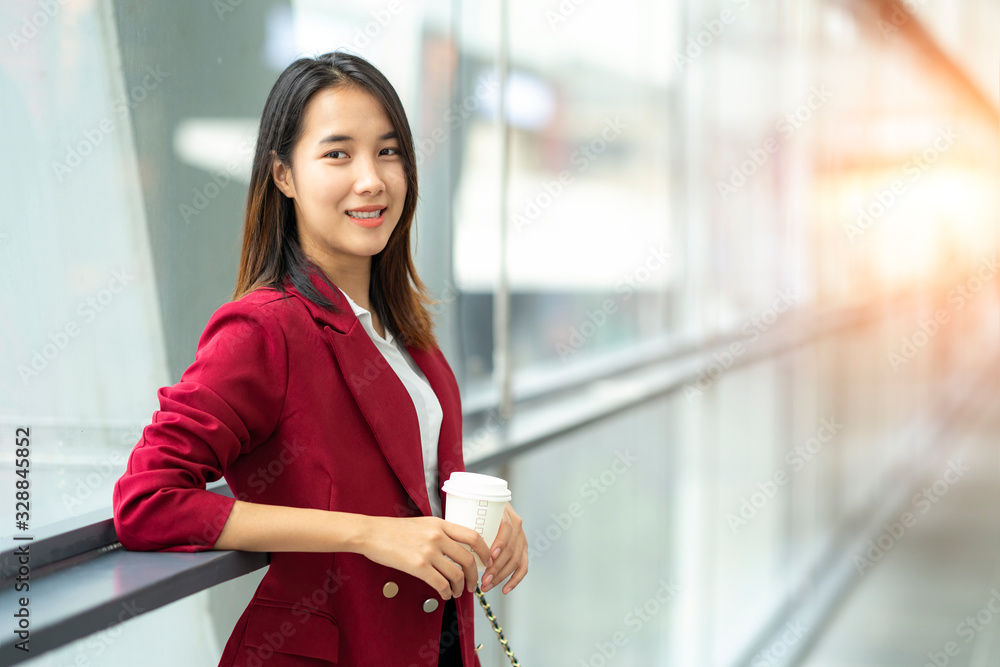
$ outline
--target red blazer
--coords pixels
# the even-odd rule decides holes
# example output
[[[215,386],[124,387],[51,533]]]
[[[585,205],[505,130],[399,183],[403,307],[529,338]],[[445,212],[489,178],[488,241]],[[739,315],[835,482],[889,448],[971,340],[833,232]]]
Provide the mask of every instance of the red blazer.
[[[315,305],[287,283],[291,296],[285,299],[276,289],[259,289],[235,302],[226,303],[213,314],[198,344],[196,358],[176,385],[158,390],[160,406],[131,454],[125,474],[116,483],[113,493],[114,523],[119,540],[127,550],[204,551],[215,543],[236,500],[204,490],[205,484],[224,476],[236,498],[250,502],[387,516],[431,515],[423,474],[421,445],[416,412],[407,390],[385,361],[339,290],[331,290],[315,272],[311,282],[342,311],[336,315]],[[417,578],[351,553],[275,552],[267,572],[227,642],[219,666],[275,667],[337,665],[437,667],[444,604],[434,589]],[[407,348],[439,399],[444,413],[438,448],[441,480],[463,467],[460,395],[455,378],[441,351]],[[457,600],[458,633],[464,665],[479,665],[474,652],[474,595],[465,591]]]

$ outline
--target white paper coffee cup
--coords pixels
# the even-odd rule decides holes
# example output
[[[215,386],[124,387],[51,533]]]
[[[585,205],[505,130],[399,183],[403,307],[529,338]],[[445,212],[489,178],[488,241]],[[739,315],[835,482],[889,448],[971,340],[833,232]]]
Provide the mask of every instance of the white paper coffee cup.
[[[450,477],[442,486],[442,490],[447,494],[445,508],[445,520],[471,528],[481,535],[489,548],[497,536],[505,505],[512,497],[506,481],[498,477],[466,472],[453,472]],[[465,546],[474,554],[479,572],[485,571],[485,565],[471,547]]]

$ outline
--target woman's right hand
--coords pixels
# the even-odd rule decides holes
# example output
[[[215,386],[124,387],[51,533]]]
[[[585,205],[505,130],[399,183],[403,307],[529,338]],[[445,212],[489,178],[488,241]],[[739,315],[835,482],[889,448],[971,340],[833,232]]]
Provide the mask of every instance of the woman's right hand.
[[[392,517],[368,516],[362,533],[358,552],[375,562],[405,572],[422,580],[435,589],[444,600],[460,596],[464,588],[471,592],[475,590],[478,580],[478,573],[474,556],[462,544],[468,545],[477,553],[484,564],[490,565],[489,549],[481,535],[472,529],[449,522],[437,517]]]

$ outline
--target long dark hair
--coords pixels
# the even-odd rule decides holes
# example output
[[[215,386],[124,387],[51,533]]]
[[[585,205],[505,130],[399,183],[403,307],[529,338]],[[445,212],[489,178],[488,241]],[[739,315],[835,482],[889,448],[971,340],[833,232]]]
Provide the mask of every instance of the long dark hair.
[[[422,349],[437,348],[432,319],[425,306],[433,303],[416,273],[410,251],[410,232],[418,195],[416,167],[412,136],[404,109],[393,87],[381,72],[366,60],[348,53],[332,52],[312,58],[301,58],[289,65],[276,81],[266,101],[261,119],[246,208],[239,270],[233,296],[234,301],[259,287],[274,287],[287,294],[283,284],[286,276],[299,292],[320,306],[336,311],[335,306],[316,290],[309,277],[310,270],[316,272],[330,285],[329,278],[306,256],[299,243],[294,203],[277,188],[272,176],[273,159],[290,165],[294,147],[302,132],[305,109],[312,96],[323,89],[354,86],[370,94],[382,105],[397,134],[407,189],[401,217],[383,250],[372,257],[369,298],[379,319],[406,343]]]

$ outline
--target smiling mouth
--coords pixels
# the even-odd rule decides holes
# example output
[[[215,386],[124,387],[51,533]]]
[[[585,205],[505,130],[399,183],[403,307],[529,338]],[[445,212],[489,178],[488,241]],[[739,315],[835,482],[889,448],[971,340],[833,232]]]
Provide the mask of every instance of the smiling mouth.
[[[382,216],[386,210],[385,208],[373,211],[346,211],[348,216],[358,219],[374,219]]]

